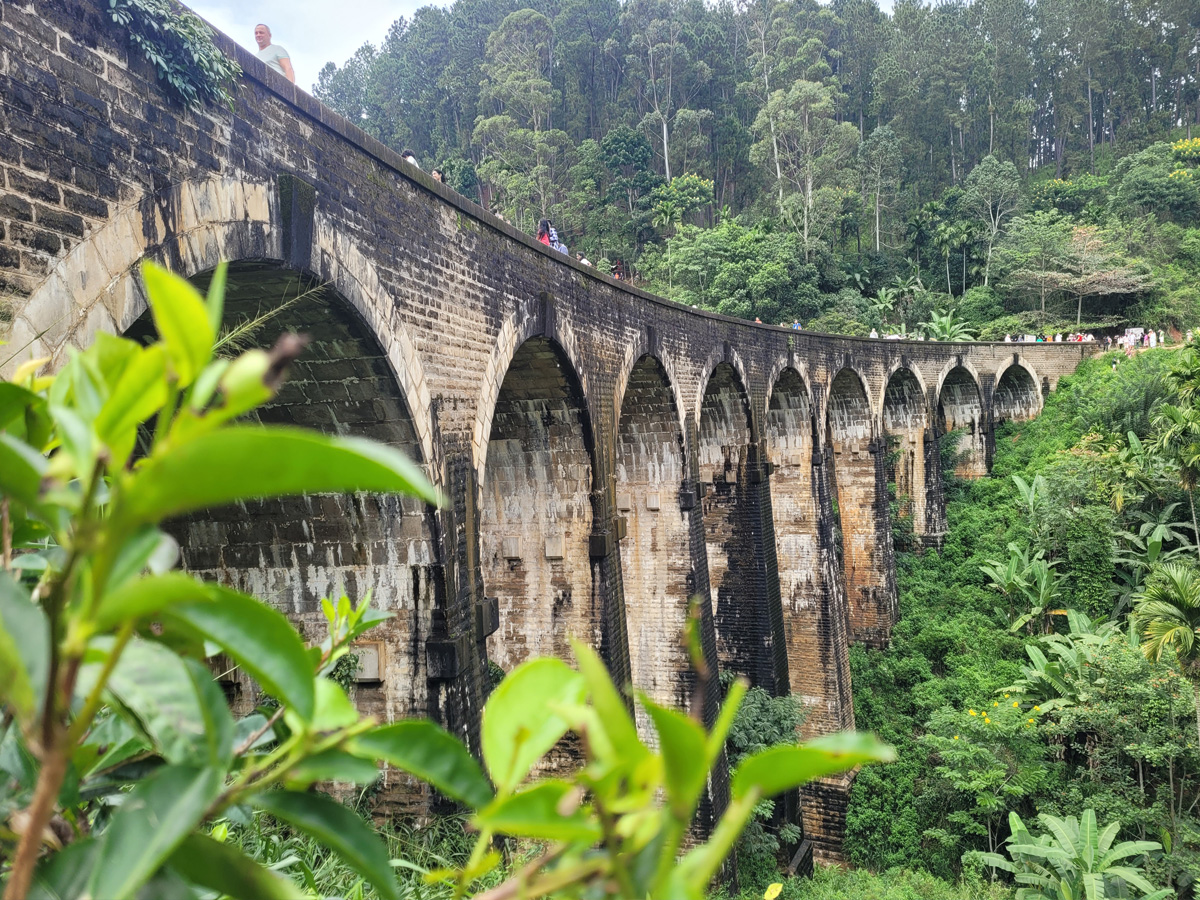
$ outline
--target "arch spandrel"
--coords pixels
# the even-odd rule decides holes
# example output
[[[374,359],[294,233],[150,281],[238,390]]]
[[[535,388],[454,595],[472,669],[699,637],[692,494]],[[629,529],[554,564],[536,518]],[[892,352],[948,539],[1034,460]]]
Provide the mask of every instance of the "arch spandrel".
[[[815,408],[809,383],[800,365],[793,366],[785,364],[772,373],[763,420],[763,431],[768,457],[776,467],[787,465],[798,466],[806,462],[811,464],[815,416]]]

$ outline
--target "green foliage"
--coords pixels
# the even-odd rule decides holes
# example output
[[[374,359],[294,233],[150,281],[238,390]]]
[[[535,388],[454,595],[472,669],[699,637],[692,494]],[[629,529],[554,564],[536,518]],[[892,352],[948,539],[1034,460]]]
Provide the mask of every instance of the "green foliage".
[[[147,347],[104,335],[54,377],[38,377],[36,360],[0,386],[4,567],[0,575],[0,694],[10,715],[2,736],[0,808],[15,826],[0,837],[7,860],[7,896],[86,894],[116,898],[196,888],[239,897],[297,897],[295,885],[232,844],[224,820],[244,822],[255,809],[325,847],[358,879],[353,890],[383,898],[401,897],[387,846],[357,812],[310,788],[315,782],[374,783],[380,762],[404,770],[472,809],[471,826],[479,835],[468,855],[427,876],[463,897],[497,880],[496,837],[552,842],[546,853],[511,877],[515,891],[537,897],[577,885],[598,895],[701,897],[757,809],[809,780],[892,756],[889,747],[849,733],[795,745],[796,704],[755,698],[733,740],[743,748],[732,773],[730,801],[707,841],[681,853],[685,836],[736,719],[747,685],[734,681],[713,727],[641,698],[657,732],[657,750],[640,741],[629,710],[594,650],[576,645],[577,670],[558,659],[531,659],[498,683],[484,708],[479,742],[487,774],[459,741],[428,720],[379,724],[358,714],[346,692],[357,663],[352,642],[386,616],[347,599],[322,601],[329,635],[309,649],[281,613],[243,594],[172,571],[174,545],[159,527],[162,519],[241,499],[314,491],[405,491],[435,502],[438,495],[409,460],[379,444],[233,422],[274,395],[295,342],[286,340],[271,354],[252,349],[233,360],[213,358],[223,308],[224,270],[219,268],[206,299],[177,277],[148,265],[143,272],[159,341]],[[204,659],[213,651],[227,654],[278,700],[272,711],[235,720]],[[532,772],[569,732],[586,757],[568,779],[529,780]],[[748,730],[771,722],[783,746],[757,747]],[[145,420],[154,420],[150,436],[135,459],[134,438]],[[312,891],[320,888],[311,865],[291,859]],[[48,838],[52,821],[64,823],[71,839]]]
[[[316,779],[374,781],[378,754],[354,748],[353,740],[372,736],[376,723],[358,716],[340,685],[324,677],[359,635],[385,617],[344,598],[325,605],[329,629],[326,643],[310,652],[282,614],[240,593],[165,571],[174,563],[174,544],[159,527],[162,520],[226,501],[310,491],[401,491],[437,498],[413,463],[383,446],[298,432],[232,424],[234,418],[273,397],[292,349],[247,352],[232,361],[212,357],[223,304],[224,271],[219,269],[206,300],[175,276],[148,265],[143,272],[159,341],[147,347],[104,335],[88,350],[74,355],[56,377],[38,377],[36,360],[3,385],[0,443],[9,459],[0,474],[5,545],[18,552],[0,575],[0,695],[13,717],[4,734],[6,776],[1,804],[26,825],[4,836],[9,896],[23,896],[32,884],[53,895],[83,884],[93,896],[133,897],[148,884],[172,878],[219,891],[290,897],[288,882],[197,833],[202,824],[244,804],[264,807],[329,841],[338,853],[385,897],[396,896],[385,851],[349,809],[304,791]],[[283,703],[269,719],[257,713],[236,722],[204,661],[206,648],[229,655]],[[39,859],[45,829],[56,815],[74,824],[71,844]],[[150,418],[153,435],[135,461],[133,451],[138,428]]]
[[[1168,889],[1155,890],[1134,863],[1137,858],[1161,849],[1160,843],[1149,841],[1128,841],[1113,844],[1120,830],[1120,822],[1112,822],[1102,830],[1098,828],[1095,811],[1087,808],[1077,820],[1073,815],[1064,819],[1041,813],[1039,820],[1049,833],[1033,837],[1015,811],[1010,816],[1011,834],[1008,849],[1011,860],[994,853],[985,854],[984,862],[1014,875],[1017,883],[1023,885],[1017,892],[1017,900],[1102,900],[1129,896],[1127,890],[1134,889],[1143,900],[1166,900],[1173,892]]]
[[[168,0],[108,0],[108,11],[112,21],[126,29],[131,42],[155,68],[158,77],[185,106],[198,110],[206,103],[218,103],[232,109],[234,100],[231,90],[241,72],[240,66],[221,52],[214,43],[214,33],[201,19],[189,10]]]

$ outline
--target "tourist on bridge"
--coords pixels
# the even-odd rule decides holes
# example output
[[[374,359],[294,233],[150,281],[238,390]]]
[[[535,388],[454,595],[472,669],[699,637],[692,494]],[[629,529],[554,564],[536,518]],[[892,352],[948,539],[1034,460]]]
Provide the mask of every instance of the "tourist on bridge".
[[[259,49],[256,56],[270,68],[281,74],[294,84],[296,79],[288,51],[280,45],[273,44],[270,28],[264,24],[260,23],[254,28],[254,36]]]

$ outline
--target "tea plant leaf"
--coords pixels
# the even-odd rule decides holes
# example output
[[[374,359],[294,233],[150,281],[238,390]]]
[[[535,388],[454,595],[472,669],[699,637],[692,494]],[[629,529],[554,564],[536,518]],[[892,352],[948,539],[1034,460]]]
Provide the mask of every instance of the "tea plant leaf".
[[[42,610],[31,601],[25,589],[6,573],[0,572],[0,700],[5,708],[11,709],[22,723],[28,722],[40,704],[45,691],[49,665],[50,635],[49,626]]]
[[[113,518],[130,527],[244,499],[310,494],[361,491],[400,492],[418,495],[430,502],[437,502],[437,494],[415,463],[393,448],[350,438],[332,438],[305,429],[236,425],[199,436],[145,462],[128,483],[123,500]]]
[[[252,803],[258,808],[290,824],[299,830],[332,848],[349,866],[376,888],[380,895],[388,900],[399,900],[399,893],[390,865],[386,847],[377,834],[354,812],[322,794],[284,791],[270,791],[253,797]]]
[[[234,898],[273,900],[303,900],[307,895],[297,884],[263,867],[230,844],[220,842],[202,834],[192,834],[182,843],[169,860],[170,867],[195,884]]]
[[[706,746],[707,735],[699,724],[682,713],[661,707],[642,695],[641,701],[651,718],[659,737],[663,759],[663,771],[672,812],[678,818],[689,821],[704,789],[708,770]]]
[[[197,290],[187,280],[149,262],[142,266],[142,274],[156,329],[165,346],[168,359],[181,389],[190,385],[208,362],[215,336],[205,304]]]
[[[580,841],[593,842],[600,839],[601,831],[595,820],[578,809],[563,809],[563,803],[572,801],[567,795],[575,789],[570,782],[555,780],[544,780],[527,789],[509,796],[500,798],[477,814],[475,821],[478,826],[516,837],[557,841]]]
[[[193,660],[185,660],[159,643],[134,639],[126,648],[108,680],[107,689],[127,716],[131,716],[167,761],[172,763],[227,765],[232,755],[233,722],[222,692],[206,668]],[[86,685],[87,677],[81,672],[81,684]]]
[[[524,780],[534,763],[553,747],[568,729],[568,722],[554,711],[555,707],[581,703],[586,690],[585,679],[559,659],[539,658],[524,663],[507,676],[494,691],[485,705],[481,728],[481,741],[484,760],[499,792],[508,793]]]
[[[434,723],[427,720],[410,720],[380,727],[357,738],[351,746],[351,752],[360,752],[382,760],[427,782],[447,796],[465,803],[475,809],[480,809],[492,801],[493,793],[478,763],[458,740]]]
[[[124,799],[101,839],[100,857],[104,862],[93,870],[90,888],[91,896],[120,900],[134,895],[196,827],[219,792],[222,780],[218,769],[168,766],[157,771],[138,784]]]
[[[216,644],[292,711],[306,721],[313,717],[315,702],[313,671],[303,643],[283,614],[250,596],[219,586],[207,585],[207,598],[172,605],[161,610],[163,619]]]
[[[107,631],[119,623],[129,620],[137,620],[160,613],[164,608],[187,602],[208,603],[212,601],[212,587],[181,572],[172,572],[161,575],[139,578],[105,595],[98,605],[94,621],[96,628],[101,631]]]
[[[869,762],[889,762],[895,758],[894,750],[871,735],[847,732],[816,739],[800,746],[776,746],[747,757],[737,768],[731,781],[732,795],[736,798],[743,797],[757,787],[762,798],[768,798],[826,775],[848,770]]]

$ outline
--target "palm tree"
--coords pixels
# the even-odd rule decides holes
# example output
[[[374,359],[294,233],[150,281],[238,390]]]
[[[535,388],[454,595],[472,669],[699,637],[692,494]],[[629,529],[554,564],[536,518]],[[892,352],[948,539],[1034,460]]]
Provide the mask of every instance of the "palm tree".
[[[1176,406],[1169,404],[1162,404],[1155,416],[1154,424],[1158,433],[1152,444],[1154,449],[1164,453],[1175,461],[1179,468],[1179,481],[1188,497],[1194,532],[1197,536],[1197,551],[1200,555],[1200,530],[1197,526],[1194,492],[1200,480],[1200,410],[1195,406]]]
[[[1115,820],[1099,832],[1094,809],[1085,809],[1078,821],[1072,816],[1063,819],[1044,813],[1037,818],[1049,833],[1033,837],[1017,813],[1010,813],[1011,837],[1007,841],[1010,860],[996,853],[985,853],[982,858],[986,864],[1014,874],[1014,880],[1021,885],[1016,894],[1017,900],[1106,900],[1131,896],[1128,889],[1135,888],[1144,900],[1163,900],[1173,893],[1169,890],[1156,890],[1139,869],[1129,865],[1119,865],[1121,861],[1161,849],[1161,843],[1150,841],[1127,841],[1113,845],[1121,824]]]
[[[1193,566],[1166,562],[1151,576],[1136,603],[1134,614],[1143,638],[1141,649],[1148,659],[1157,662],[1168,647],[1173,650],[1182,676],[1192,685],[1195,701],[1198,737],[1200,737],[1200,573]]]

